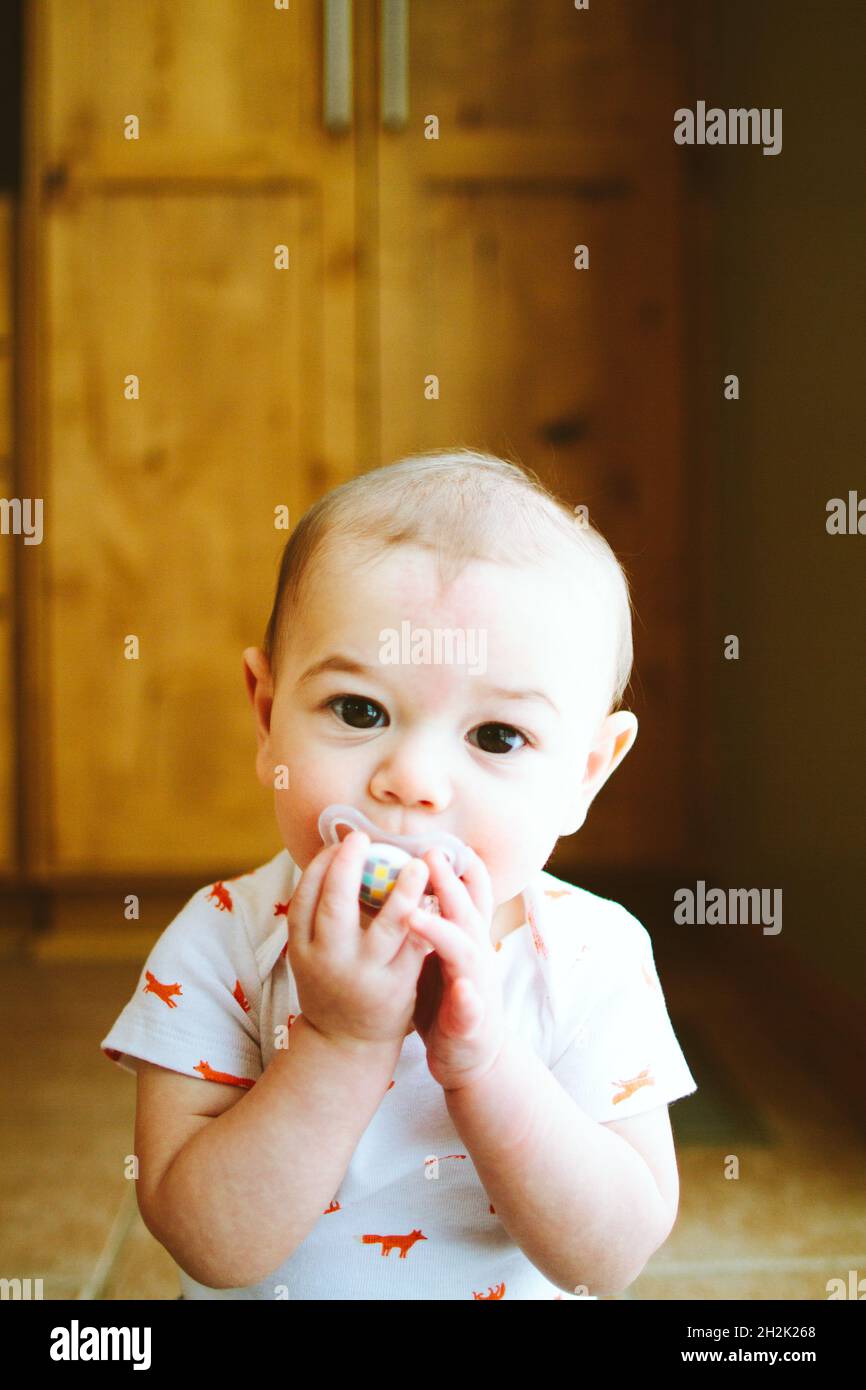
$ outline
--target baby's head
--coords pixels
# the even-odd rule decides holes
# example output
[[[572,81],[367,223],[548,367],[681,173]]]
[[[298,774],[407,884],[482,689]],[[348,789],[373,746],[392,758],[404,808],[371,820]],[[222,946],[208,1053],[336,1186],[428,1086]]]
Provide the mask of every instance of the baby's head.
[[[633,664],[628,582],[610,547],[525,469],[490,455],[458,450],[416,455],[348,481],[315,504],[298,523],[285,548],[263,648],[244,651],[246,681],[258,725],[257,775],[274,793],[280,835],[293,860],[303,869],[323,846],[316,827],[320,811],[331,802],[353,804],[385,831],[402,835],[444,829],[468,843],[487,865],[497,908],[510,903],[547,861],[558,838],[579,829],[594,796],[632,746],[637,730],[635,715],[619,708]],[[276,769],[288,769],[282,786]]]

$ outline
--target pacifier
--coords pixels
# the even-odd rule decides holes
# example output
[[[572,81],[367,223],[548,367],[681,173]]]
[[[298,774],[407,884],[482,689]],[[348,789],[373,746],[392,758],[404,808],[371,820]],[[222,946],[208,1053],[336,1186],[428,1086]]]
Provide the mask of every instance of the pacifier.
[[[413,857],[420,858],[427,850],[437,848],[447,857],[457,877],[462,877],[474,852],[457,837],[441,830],[413,836],[401,836],[384,832],[355,807],[335,803],[325,808],[318,819],[318,830],[324,843],[339,843],[338,826],[345,825],[369,834],[370,842],[363,871],[359,897],[365,905],[376,912],[383,906],[391,892],[401,869]],[[439,912],[438,899],[432,894],[425,894],[421,904],[430,911]]]

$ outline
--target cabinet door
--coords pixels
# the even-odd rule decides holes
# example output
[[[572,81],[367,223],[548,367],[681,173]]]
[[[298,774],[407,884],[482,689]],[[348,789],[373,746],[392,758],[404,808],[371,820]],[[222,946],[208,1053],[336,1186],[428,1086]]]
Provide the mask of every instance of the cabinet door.
[[[30,837],[35,868],[77,874],[152,870],[206,875],[248,868],[279,849],[271,799],[254,778],[254,726],[243,683],[241,650],[262,640],[286,530],[275,529],[275,508],[287,506],[292,523],[321,492],[356,470],[354,135],[330,133],[322,117],[322,7],[298,3],[285,10],[224,0],[178,4],[47,0],[29,10],[33,42],[33,151],[38,313],[47,326],[36,383],[41,438],[29,465],[47,500],[38,631],[28,658],[39,669],[37,739],[30,747]],[[138,660],[125,659],[129,637],[139,639]],[[275,264],[280,246],[288,248],[288,269]]]
[[[683,447],[680,177],[671,121],[677,102],[678,7],[669,0],[627,0],[582,12],[558,0],[486,0],[482,7],[457,0],[412,0],[408,7],[408,88],[405,114],[380,127],[377,143],[380,252],[380,452],[384,461],[424,448],[463,444],[519,457],[571,504],[586,503],[591,518],[614,547],[632,580],[636,663],[631,707],[642,724],[635,748],[600,796],[579,836],[562,846],[558,863],[646,866],[678,860],[689,837],[684,731],[694,714],[687,683],[690,552],[687,465]],[[387,85],[389,61],[396,79],[401,41],[392,24],[377,33]],[[439,377],[439,399],[425,400],[425,377]],[[575,269],[576,246],[589,247],[589,270]],[[438,138],[427,138],[433,118],[438,122]]]

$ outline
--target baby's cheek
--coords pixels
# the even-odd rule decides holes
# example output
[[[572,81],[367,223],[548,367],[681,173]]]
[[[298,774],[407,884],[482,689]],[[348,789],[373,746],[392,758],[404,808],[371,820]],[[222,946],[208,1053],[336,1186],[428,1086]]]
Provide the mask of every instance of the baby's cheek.
[[[473,846],[483,859],[491,879],[495,902],[500,903],[506,902],[523,890],[528,880],[544,866],[553,850],[556,840],[555,835],[543,835],[535,825],[523,835],[515,834],[514,824],[504,829],[498,839],[489,838],[482,844],[475,842]]]
[[[315,797],[311,798],[307,795],[302,795],[297,787],[290,786],[285,789],[275,789],[275,813],[282,841],[295,863],[304,868],[323,847],[323,842],[318,832],[318,816],[326,803]]]
[[[527,861],[524,854],[525,846],[501,842],[495,845],[474,846],[486,866],[491,882],[495,903],[500,904],[508,900],[521,890],[527,879]]]

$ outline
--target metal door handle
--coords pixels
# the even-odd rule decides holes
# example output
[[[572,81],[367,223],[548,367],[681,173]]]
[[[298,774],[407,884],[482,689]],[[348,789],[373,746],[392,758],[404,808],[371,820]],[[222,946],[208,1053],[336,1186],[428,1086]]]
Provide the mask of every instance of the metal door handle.
[[[343,134],[352,128],[353,91],[352,73],[353,21],[352,0],[325,0],[324,21],[323,119],[326,130],[333,134]]]
[[[407,128],[409,117],[409,27],[408,0],[382,0],[380,13],[382,41],[381,64],[381,122],[385,129],[399,131]]]

